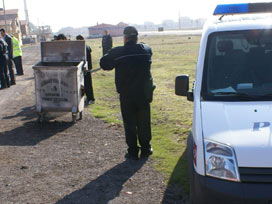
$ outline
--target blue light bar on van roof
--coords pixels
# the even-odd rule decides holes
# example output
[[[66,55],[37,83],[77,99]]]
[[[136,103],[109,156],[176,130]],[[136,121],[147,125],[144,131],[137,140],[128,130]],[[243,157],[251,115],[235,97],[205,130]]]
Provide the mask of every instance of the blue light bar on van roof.
[[[272,13],[272,2],[267,2],[269,3],[251,3],[233,4],[228,4],[218,5],[215,10],[213,15],[223,15],[236,14],[240,14],[259,13]]]

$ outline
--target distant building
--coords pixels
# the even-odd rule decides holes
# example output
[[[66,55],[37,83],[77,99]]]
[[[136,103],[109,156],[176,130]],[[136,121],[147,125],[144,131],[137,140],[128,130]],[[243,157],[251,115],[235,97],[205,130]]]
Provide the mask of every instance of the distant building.
[[[120,22],[120,23],[116,25],[104,24],[97,24],[96,26],[92,26],[88,28],[89,30],[89,35],[92,36],[102,36],[104,34],[104,30],[108,30],[111,36],[122,36],[124,28],[128,26],[129,25],[122,22]]]
[[[67,36],[67,37],[70,36],[72,37],[70,38],[73,38],[80,34],[85,37],[89,36],[88,35],[88,27],[72,28],[74,27],[63,27],[65,28],[61,28],[57,33],[57,34],[61,34],[61,33]]]
[[[26,20],[21,20],[20,22],[20,26],[23,39],[24,37],[29,35],[30,34],[29,31],[28,24]]]
[[[182,29],[192,29],[196,28],[198,29],[203,28],[204,24],[206,20],[207,19],[192,19],[186,16],[182,17],[180,19],[180,25]]]
[[[41,41],[50,41],[52,37],[52,32],[51,27],[47,25],[48,26],[39,26],[38,29],[39,29],[38,33],[39,31],[38,36],[38,40]]]
[[[0,24],[1,28],[4,28],[8,34],[10,34],[14,35],[17,39],[21,41],[22,38],[21,33],[20,22],[19,20],[18,9],[12,9],[10,10],[5,10],[6,18],[6,22],[5,20],[4,11],[2,10],[0,10]],[[5,26],[6,24],[6,28]]]

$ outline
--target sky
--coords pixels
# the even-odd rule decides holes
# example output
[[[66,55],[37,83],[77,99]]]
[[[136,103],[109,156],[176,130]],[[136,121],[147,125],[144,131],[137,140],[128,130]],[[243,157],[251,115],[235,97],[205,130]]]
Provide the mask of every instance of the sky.
[[[212,15],[213,11],[217,4],[255,2],[259,1],[263,2],[267,0],[187,0],[118,0],[50,0],[26,0],[30,21],[36,25],[50,25],[55,33],[57,31],[61,28],[70,26],[75,27],[92,26],[101,23],[116,24],[120,22],[123,22],[131,24],[142,24],[147,21],[158,24],[165,20],[170,20],[178,21],[178,16],[188,16],[192,18],[207,18]],[[24,6],[24,0],[4,0],[0,1],[0,7],[2,7],[2,2],[4,1],[6,9],[19,9],[19,15],[21,20],[25,19]]]

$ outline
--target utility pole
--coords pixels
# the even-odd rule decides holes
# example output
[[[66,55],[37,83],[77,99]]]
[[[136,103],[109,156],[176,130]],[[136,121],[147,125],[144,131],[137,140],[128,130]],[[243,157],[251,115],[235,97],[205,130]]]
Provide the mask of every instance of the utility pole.
[[[29,18],[27,6],[26,0],[24,0],[25,15],[27,27],[27,33],[28,31],[27,37],[30,33],[30,27]]]
[[[5,24],[5,28],[6,32],[8,32],[7,27],[6,14],[5,4],[4,0],[3,1],[3,6],[4,16]]]

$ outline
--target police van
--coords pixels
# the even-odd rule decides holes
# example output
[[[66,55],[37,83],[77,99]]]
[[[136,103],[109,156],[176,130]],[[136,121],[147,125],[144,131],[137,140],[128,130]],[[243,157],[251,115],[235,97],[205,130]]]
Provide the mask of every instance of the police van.
[[[245,4],[217,5],[213,18],[205,25],[201,39],[195,81],[192,92],[189,88],[189,75],[181,75],[176,77],[175,91],[177,95],[186,96],[188,100],[194,102],[193,126],[188,141],[187,148],[190,176],[190,203],[220,204],[224,203],[231,204],[241,203],[246,204],[272,204],[272,13],[272,3],[250,3]]]

